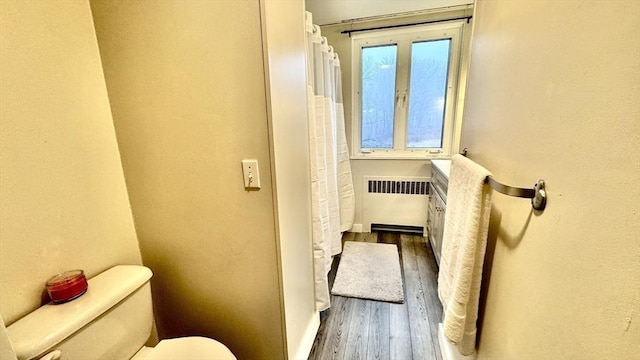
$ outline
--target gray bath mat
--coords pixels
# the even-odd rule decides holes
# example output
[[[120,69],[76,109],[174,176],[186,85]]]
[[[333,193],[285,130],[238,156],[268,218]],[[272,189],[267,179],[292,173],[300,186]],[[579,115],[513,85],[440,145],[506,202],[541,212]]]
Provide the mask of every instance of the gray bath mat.
[[[346,241],[343,250],[334,284],[331,293],[337,295],[383,301],[398,303],[404,303],[403,287],[397,246],[392,244],[386,244]]]

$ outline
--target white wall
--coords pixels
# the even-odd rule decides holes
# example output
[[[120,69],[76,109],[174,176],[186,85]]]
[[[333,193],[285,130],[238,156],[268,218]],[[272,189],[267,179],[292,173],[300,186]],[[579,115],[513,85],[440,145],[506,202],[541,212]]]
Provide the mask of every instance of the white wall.
[[[270,122],[274,187],[277,230],[283,291],[283,300],[288,359],[303,359],[308,357],[319,325],[319,315],[315,310],[313,265],[312,252],[311,193],[307,107],[304,5],[303,1],[277,0],[267,0],[263,3],[263,41],[265,49],[265,69],[267,80],[267,104]]]
[[[479,1],[476,5],[475,23],[462,145],[469,148],[469,157],[493,172],[497,179],[509,184],[527,186],[542,178],[548,183],[548,205],[542,214],[531,214],[530,201],[494,194],[489,246],[481,310],[479,359],[637,359],[640,353],[640,167],[637,149],[640,139],[640,41],[637,35],[640,23],[640,2],[633,1]]]
[[[89,5],[87,1],[56,2],[36,1],[0,1],[0,159],[0,313],[8,326],[43,303],[44,282],[52,276],[69,269],[82,269],[90,277],[116,264],[139,264],[141,260],[118,149]]]

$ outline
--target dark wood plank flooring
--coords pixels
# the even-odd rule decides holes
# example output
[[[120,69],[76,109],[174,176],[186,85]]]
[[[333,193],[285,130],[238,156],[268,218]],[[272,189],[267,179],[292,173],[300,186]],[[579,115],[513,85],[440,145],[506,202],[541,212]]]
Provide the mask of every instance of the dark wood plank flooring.
[[[437,268],[432,251],[425,238],[420,236],[395,233],[381,232],[377,233],[344,233],[343,241],[361,241],[397,244],[404,283],[405,303],[398,304],[331,295],[331,308],[321,313],[321,324],[308,360],[323,359],[378,359],[419,360],[442,359],[437,338],[437,328],[442,316],[442,308],[437,296]],[[329,276],[329,287],[333,284],[341,256],[335,256]]]

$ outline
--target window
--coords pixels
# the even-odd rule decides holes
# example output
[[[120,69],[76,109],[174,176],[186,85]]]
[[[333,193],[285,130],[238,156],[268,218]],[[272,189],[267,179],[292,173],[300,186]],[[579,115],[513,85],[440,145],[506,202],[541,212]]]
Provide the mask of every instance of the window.
[[[362,158],[415,157],[450,155],[453,142],[460,57],[462,21],[442,24],[388,30],[354,35],[352,39],[353,57],[352,71],[353,79],[352,150],[353,156]]]

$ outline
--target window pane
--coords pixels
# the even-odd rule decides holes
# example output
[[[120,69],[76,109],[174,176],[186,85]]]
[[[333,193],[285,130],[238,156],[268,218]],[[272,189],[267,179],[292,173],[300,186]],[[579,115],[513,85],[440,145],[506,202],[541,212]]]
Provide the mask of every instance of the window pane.
[[[411,63],[409,109],[407,133],[407,148],[438,148],[442,147],[447,78],[451,39],[433,41],[417,42],[412,44]]]
[[[361,89],[361,126],[362,130],[361,137],[361,148],[393,148],[393,129],[395,88],[397,45],[390,45],[362,48]]]

